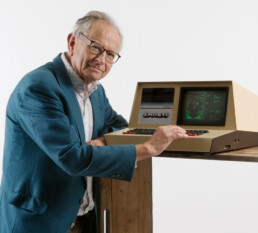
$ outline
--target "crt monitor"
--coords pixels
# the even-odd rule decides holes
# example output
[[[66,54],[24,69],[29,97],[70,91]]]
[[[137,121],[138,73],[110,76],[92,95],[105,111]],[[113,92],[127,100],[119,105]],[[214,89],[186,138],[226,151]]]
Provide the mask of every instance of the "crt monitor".
[[[228,91],[228,87],[182,87],[181,89],[179,103],[177,123],[179,125],[209,126],[225,126],[227,107]]]

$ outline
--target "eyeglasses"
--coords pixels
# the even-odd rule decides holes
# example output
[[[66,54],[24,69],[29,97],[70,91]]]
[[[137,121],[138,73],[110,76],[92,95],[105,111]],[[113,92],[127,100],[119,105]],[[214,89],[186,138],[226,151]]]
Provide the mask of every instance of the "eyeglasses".
[[[112,63],[112,64],[117,62],[121,56],[117,53],[111,50],[106,50],[103,45],[100,44],[100,43],[93,40],[92,40],[86,36],[83,32],[80,32],[80,35],[84,36],[86,38],[91,42],[89,46],[89,52],[95,55],[99,55],[106,51],[106,55],[105,58],[108,63]]]

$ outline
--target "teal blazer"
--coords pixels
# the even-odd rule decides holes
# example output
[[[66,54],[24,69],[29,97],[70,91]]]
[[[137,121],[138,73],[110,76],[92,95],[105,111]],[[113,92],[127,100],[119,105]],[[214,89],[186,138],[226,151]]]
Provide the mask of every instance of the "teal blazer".
[[[134,145],[124,145],[96,147],[85,144],[84,128],[80,110],[71,82],[59,55],[53,61],[27,74],[19,83],[13,92],[8,102],[6,114],[6,127],[2,178],[0,190],[0,232],[7,233],[67,233],[70,229],[71,224],[75,221],[81,201],[86,189],[85,176],[104,177],[130,181],[132,177],[136,158],[136,150]],[[110,105],[103,88],[100,84],[97,90],[90,95],[93,111],[93,139],[111,130],[116,130],[127,126],[125,119],[114,111]],[[89,233],[97,232],[96,210],[90,213]],[[96,195],[96,177],[95,180],[94,195]]]

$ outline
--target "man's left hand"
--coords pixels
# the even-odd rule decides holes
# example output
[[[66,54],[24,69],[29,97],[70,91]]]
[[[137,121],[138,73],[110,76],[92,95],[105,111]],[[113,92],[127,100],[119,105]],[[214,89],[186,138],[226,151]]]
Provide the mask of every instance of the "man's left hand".
[[[97,146],[105,146],[106,144],[106,142],[104,136],[100,137],[96,139],[94,139],[90,141],[87,143],[88,145]]]

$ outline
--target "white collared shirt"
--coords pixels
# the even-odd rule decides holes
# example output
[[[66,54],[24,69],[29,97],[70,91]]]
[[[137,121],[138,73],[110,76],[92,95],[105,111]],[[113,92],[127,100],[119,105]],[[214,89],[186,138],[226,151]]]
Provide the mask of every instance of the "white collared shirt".
[[[86,87],[84,82],[80,77],[74,70],[66,58],[65,53],[61,53],[61,59],[64,64],[65,67],[69,77],[72,83],[81,112],[83,121],[85,136],[86,142],[88,142],[92,139],[93,127],[93,118],[92,107],[91,102],[89,96],[90,96],[92,92],[96,90],[99,84],[97,81],[92,83],[91,83]],[[94,208],[94,203],[92,189],[92,177],[85,177],[86,179],[87,185],[87,189],[84,195],[82,204],[81,205],[79,210],[78,215],[83,215],[87,213]]]

